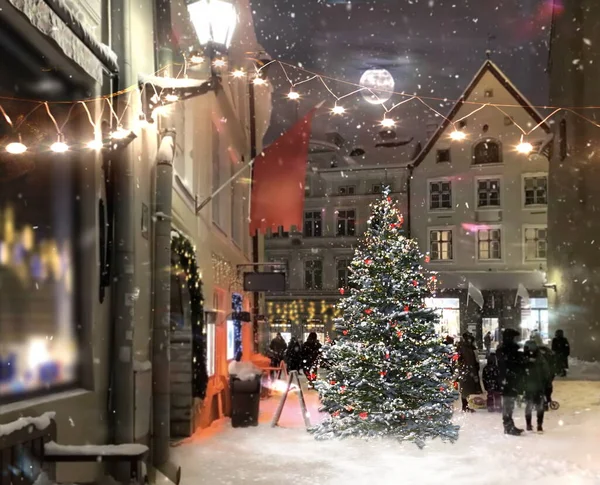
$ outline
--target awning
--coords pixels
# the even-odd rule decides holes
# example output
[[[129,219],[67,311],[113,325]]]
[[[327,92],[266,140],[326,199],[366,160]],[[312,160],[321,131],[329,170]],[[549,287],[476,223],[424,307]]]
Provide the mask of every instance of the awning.
[[[480,290],[517,290],[520,284],[528,290],[540,290],[544,288],[544,277],[541,271],[513,272],[496,271],[494,272],[459,272],[440,271],[438,273],[439,289],[467,289],[469,282],[474,286]]]
[[[53,63],[62,68],[63,64],[58,57],[58,53],[72,60],[80,69],[73,75],[67,67],[65,71],[77,78],[86,75],[101,84],[103,79],[103,70],[113,75],[118,72],[117,56],[109,47],[99,42],[95,37],[68,8],[65,3],[57,0],[0,0],[0,17],[17,31]]]

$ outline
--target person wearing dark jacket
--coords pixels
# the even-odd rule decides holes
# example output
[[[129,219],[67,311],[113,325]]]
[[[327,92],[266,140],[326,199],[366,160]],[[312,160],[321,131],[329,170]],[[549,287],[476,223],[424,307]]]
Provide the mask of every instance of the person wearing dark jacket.
[[[533,340],[529,340],[524,347],[524,355],[527,360],[524,384],[525,399],[526,403],[525,414],[527,430],[532,431],[532,411],[535,406],[537,417],[537,432],[543,432],[544,410],[545,412],[544,402],[548,387],[551,385],[551,370],[547,360]]]
[[[462,338],[457,347],[458,357],[458,381],[460,385],[460,392],[463,412],[474,412],[474,410],[468,406],[468,397],[471,395],[481,394],[481,387],[479,377],[479,371],[480,367],[474,344],[474,338],[470,333],[465,333]]]
[[[555,360],[555,370],[556,374],[562,377],[566,377],[568,366],[568,358],[570,354],[570,346],[568,340],[564,335],[564,331],[559,329],[555,331],[555,336],[552,341],[552,351],[554,352]]]
[[[487,359],[487,363],[483,370],[482,378],[484,387],[487,393],[487,408],[489,412],[502,412],[502,394],[501,392],[502,388],[499,376],[499,371],[495,352],[490,352]]]
[[[502,389],[502,407],[504,434],[519,436],[524,430],[516,428],[513,418],[513,414],[516,400],[522,389],[522,381],[525,370],[525,360],[519,349],[519,345],[517,341],[519,334],[518,330],[511,329],[507,329],[503,332],[502,339],[502,343],[497,349],[496,353],[498,361],[499,376]]]
[[[541,355],[545,360],[550,371],[550,381],[549,381],[545,391],[545,399],[544,405],[545,411],[548,411],[549,405],[552,401],[553,385],[553,381],[556,375],[555,368],[555,356],[548,346],[545,345],[541,335],[538,330],[534,330],[531,335],[530,340],[534,343]],[[529,343],[529,340],[525,345],[526,347]]]
[[[275,337],[270,343],[271,365],[273,367],[278,367],[283,359],[287,348],[287,344],[280,333],[278,332]]]
[[[484,338],[484,345],[486,352],[486,356],[490,354],[491,350],[492,341],[492,337],[491,332],[488,331]]]
[[[302,347],[300,343],[296,337],[291,337],[285,356],[285,360],[288,372],[294,371],[298,371],[302,370],[303,364]]]
[[[318,361],[320,356],[321,344],[318,340],[316,332],[311,332],[308,336],[306,341],[303,346],[302,352],[304,373],[308,380],[311,386],[315,379],[316,381]]]

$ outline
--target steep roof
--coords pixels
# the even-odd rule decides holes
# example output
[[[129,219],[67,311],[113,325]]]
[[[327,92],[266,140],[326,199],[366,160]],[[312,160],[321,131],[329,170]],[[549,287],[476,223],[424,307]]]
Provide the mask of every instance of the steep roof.
[[[421,163],[435,145],[450,123],[456,115],[482,79],[486,73],[492,74],[504,88],[508,91],[518,104],[523,107],[528,114],[535,120],[546,133],[550,133],[550,128],[547,123],[543,122],[543,117],[531,105],[527,100],[508,78],[502,72],[491,60],[486,60],[482,66],[450,112],[442,122],[422,150],[413,161],[413,166],[416,167]]]

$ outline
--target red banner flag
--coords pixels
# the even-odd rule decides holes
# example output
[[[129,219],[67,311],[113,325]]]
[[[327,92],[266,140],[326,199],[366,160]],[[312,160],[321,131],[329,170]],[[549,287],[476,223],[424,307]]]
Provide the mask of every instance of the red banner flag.
[[[285,231],[289,231],[293,225],[301,230],[303,223],[303,211],[305,192],[306,169],[312,118],[316,109],[315,107],[303,118],[273,143],[266,148],[255,160],[253,166],[253,179],[251,195],[251,209],[250,234],[254,235],[256,231],[264,233],[270,228],[275,232],[281,225]]]

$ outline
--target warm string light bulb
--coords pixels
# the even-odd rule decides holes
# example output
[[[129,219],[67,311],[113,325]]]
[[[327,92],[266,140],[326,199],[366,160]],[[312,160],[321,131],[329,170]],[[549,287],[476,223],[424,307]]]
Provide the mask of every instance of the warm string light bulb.
[[[391,128],[395,126],[395,122],[393,119],[385,117],[381,122],[381,125],[386,128]]]
[[[95,139],[88,142],[87,147],[92,150],[101,150],[103,147],[103,142],[99,139]]]
[[[450,133],[450,136],[451,140],[456,141],[462,141],[466,139],[466,135],[463,131],[455,130],[454,131]]]
[[[266,84],[266,81],[262,78],[260,76],[256,76],[253,80],[253,84],[256,85],[262,85]]]
[[[213,61],[213,66],[217,68],[222,68],[226,66],[226,61],[223,59],[217,59]]]
[[[8,153],[13,154],[21,154],[27,151],[27,147],[22,143],[21,137],[19,134],[18,139],[19,140],[7,144],[5,148]]]
[[[340,115],[345,113],[345,109],[344,107],[339,105],[335,105],[331,110],[332,114],[336,115]]]
[[[64,136],[61,134],[59,134],[56,142],[52,144],[50,148],[53,152],[58,153],[63,153],[68,151],[69,150],[69,146],[64,142]]]
[[[235,78],[241,78],[245,76],[245,72],[243,70],[239,69],[232,71],[232,76]]]
[[[299,93],[295,91],[291,90],[287,95],[288,99],[293,100],[298,100],[300,97]]]
[[[165,96],[165,101],[170,102],[176,102],[179,100],[179,96],[178,96],[174,94],[168,94],[166,95]]]
[[[116,130],[111,133],[110,136],[112,139],[121,140],[126,138],[130,133],[130,131],[126,130],[121,126],[119,126]]]
[[[530,154],[533,150],[533,146],[531,143],[522,141],[517,145],[516,149],[518,153],[526,155]]]
[[[204,58],[201,56],[197,55],[193,55],[190,59],[190,63],[195,64],[200,64],[204,62]]]

